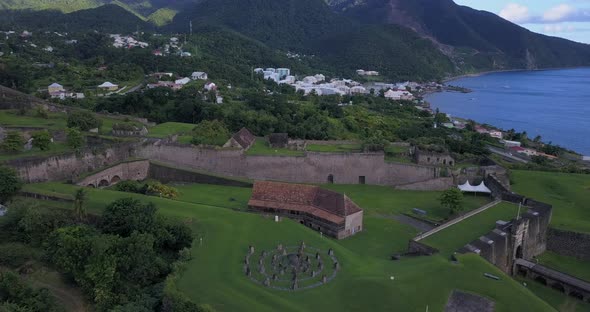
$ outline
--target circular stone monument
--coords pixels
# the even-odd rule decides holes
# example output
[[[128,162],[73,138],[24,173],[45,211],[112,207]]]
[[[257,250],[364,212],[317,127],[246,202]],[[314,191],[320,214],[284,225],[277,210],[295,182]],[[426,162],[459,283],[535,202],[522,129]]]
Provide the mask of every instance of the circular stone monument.
[[[333,280],[341,269],[340,263],[335,256],[333,250],[322,250],[306,245],[303,241],[299,245],[293,246],[286,246],[279,243],[275,248],[264,250],[258,253],[254,253],[254,246],[250,246],[247,250],[245,261],[242,262],[244,269],[245,275],[251,280],[262,286],[280,290],[291,291],[295,291],[314,288],[325,284]]]

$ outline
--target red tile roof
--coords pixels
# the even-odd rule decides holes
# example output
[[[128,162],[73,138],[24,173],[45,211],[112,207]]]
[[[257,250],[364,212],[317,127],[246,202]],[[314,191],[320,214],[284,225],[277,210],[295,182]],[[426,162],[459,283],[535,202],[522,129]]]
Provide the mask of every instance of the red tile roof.
[[[274,182],[259,181],[254,184],[253,194],[249,202],[249,206],[301,211],[306,212],[335,223],[339,223],[344,222],[344,217],[363,210],[348,198],[342,194],[315,186]]]

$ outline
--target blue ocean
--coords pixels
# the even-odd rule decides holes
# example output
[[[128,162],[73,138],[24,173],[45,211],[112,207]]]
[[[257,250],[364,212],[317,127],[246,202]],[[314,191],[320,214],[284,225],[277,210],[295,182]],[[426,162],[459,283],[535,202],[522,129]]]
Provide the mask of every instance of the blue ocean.
[[[541,135],[543,140],[568,148],[585,155],[590,155],[590,68],[578,68],[559,70],[510,72],[493,73],[475,77],[463,78],[449,82],[450,85],[465,87],[471,89],[472,93],[445,92],[432,94],[426,97],[433,109],[438,108],[443,112],[456,116],[474,120],[480,123],[486,123],[505,129],[513,128],[519,131],[527,131],[529,138]]]

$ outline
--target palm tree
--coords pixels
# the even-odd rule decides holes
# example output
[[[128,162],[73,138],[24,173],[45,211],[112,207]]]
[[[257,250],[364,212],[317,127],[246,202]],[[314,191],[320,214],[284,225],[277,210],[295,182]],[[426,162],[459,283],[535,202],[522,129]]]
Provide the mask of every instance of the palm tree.
[[[86,213],[85,204],[87,197],[86,198],[87,193],[82,187],[75,192],[74,197],[74,213],[78,221],[80,221],[85,217]]]

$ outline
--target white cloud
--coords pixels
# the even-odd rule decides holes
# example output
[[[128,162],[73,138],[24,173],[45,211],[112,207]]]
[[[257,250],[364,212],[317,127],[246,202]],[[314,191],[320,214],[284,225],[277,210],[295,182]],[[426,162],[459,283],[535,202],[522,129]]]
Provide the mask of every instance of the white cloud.
[[[527,22],[530,18],[529,8],[523,5],[515,3],[510,3],[500,11],[499,15],[503,18],[512,22],[517,23],[522,23]]]
[[[546,11],[543,15],[543,21],[548,22],[557,22],[566,20],[575,14],[577,11],[575,8],[567,4],[560,4],[560,5],[553,7]]]
[[[577,30],[574,26],[570,25],[552,24],[546,24],[543,29],[545,33],[569,33],[574,32]]]

